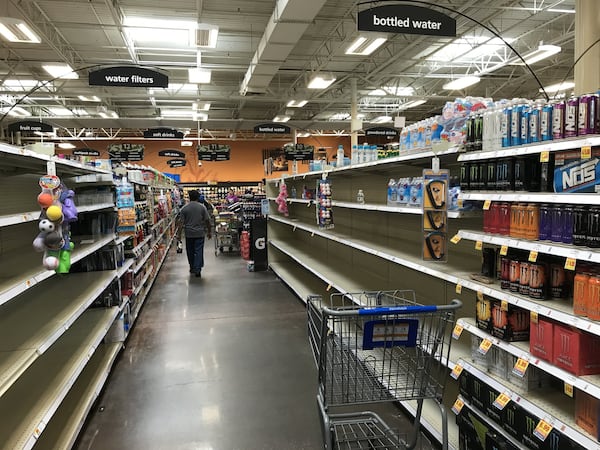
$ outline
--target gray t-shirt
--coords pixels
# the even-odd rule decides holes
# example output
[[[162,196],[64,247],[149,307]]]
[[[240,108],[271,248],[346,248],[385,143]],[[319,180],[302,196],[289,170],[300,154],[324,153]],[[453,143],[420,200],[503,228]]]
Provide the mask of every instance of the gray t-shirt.
[[[180,213],[186,238],[195,238],[204,237],[206,224],[209,221],[209,213],[204,205],[196,201],[192,201],[181,209]]]

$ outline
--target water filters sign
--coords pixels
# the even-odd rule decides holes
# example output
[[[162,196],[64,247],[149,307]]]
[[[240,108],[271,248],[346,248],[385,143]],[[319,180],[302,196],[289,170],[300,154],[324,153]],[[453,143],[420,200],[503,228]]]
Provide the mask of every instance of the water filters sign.
[[[89,72],[89,86],[96,86],[133,87],[143,87],[147,88],[154,87],[168,88],[168,75],[149,68],[138,66],[110,66]]]
[[[358,30],[388,33],[445,36],[456,37],[456,20],[447,15],[435,10],[423,7],[411,5],[386,5],[363,10],[358,13]]]

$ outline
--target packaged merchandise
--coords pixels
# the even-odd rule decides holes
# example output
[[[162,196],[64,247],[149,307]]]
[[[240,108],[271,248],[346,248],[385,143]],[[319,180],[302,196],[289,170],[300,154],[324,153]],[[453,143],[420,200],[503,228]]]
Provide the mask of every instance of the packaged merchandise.
[[[554,324],[554,331],[553,356],[553,364],[577,376],[597,374],[600,373],[600,355],[597,350],[600,345],[600,337],[562,324]]]
[[[510,304],[503,306],[501,302],[495,302],[492,308],[492,335],[500,339],[507,341],[525,341],[529,340],[530,321],[529,311]]]
[[[575,418],[576,424],[596,439],[600,441],[600,399],[588,394],[584,391],[578,390],[575,396]]]
[[[554,192],[560,193],[564,192],[577,193],[595,193],[600,192],[600,148],[592,148],[591,153],[591,158],[587,159],[581,159],[581,149],[556,152],[554,156]]]
[[[537,320],[531,320],[530,327],[530,353],[534,356],[538,357],[546,361],[551,362],[553,358],[553,348],[554,342],[553,338],[554,330],[554,322],[542,316],[538,316]]]

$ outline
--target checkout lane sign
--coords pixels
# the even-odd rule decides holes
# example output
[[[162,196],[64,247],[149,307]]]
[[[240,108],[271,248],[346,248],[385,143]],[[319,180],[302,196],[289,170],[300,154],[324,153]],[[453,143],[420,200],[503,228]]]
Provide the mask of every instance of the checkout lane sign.
[[[388,33],[445,36],[456,37],[456,20],[441,12],[423,7],[411,5],[388,5],[371,8],[358,13],[358,30]]]

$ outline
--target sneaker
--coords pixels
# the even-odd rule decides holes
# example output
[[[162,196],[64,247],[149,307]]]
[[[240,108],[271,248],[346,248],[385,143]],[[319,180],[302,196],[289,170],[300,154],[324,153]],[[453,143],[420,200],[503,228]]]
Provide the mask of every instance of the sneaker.
[[[196,277],[200,278],[201,276],[201,271],[199,271],[195,273],[195,277]]]

